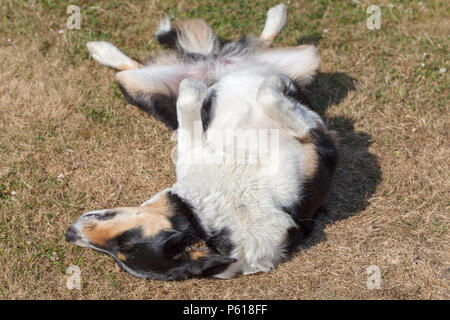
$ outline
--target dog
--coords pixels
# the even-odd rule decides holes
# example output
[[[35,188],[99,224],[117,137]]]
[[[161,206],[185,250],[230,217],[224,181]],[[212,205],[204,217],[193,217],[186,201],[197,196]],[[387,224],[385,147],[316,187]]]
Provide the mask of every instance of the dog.
[[[156,34],[158,41],[172,50],[155,56],[145,65],[128,57],[108,42],[88,42],[87,47],[94,60],[119,71],[114,77],[127,101],[155,117],[176,133],[176,181],[174,185],[158,193],[138,207],[126,207],[93,211],[84,214],[66,231],[66,241],[103,252],[113,257],[121,268],[134,276],[162,280],[179,280],[197,277],[231,278],[237,275],[269,271],[292,255],[311,230],[315,215],[326,199],[337,164],[337,142],[318,114],[309,108],[306,96],[301,89],[312,81],[320,65],[320,59],[316,47],[304,45],[290,48],[271,48],[273,41],[286,24],[286,5],[280,4],[268,10],[265,26],[259,37],[246,37],[222,46],[213,31],[204,21],[199,19],[183,21],[173,27],[167,16],[160,24]],[[242,144],[231,143],[247,130],[263,130],[274,132],[270,146],[261,153],[255,152],[249,136],[245,136]],[[243,161],[216,161],[220,156],[232,154],[237,150],[241,152]],[[219,133],[229,132],[232,139],[225,143]]]

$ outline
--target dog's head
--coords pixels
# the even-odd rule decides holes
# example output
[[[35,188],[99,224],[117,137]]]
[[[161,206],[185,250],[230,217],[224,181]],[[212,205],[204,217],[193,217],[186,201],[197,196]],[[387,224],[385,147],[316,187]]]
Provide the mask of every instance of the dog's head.
[[[137,277],[151,278],[161,280],[178,280],[200,276],[211,276],[223,271],[236,260],[220,254],[211,245],[198,224],[191,208],[176,195],[168,193],[161,196],[155,201],[142,207],[109,209],[89,212],[82,215],[66,232],[66,241],[84,247],[89,247],[108,254],[114,258],[122,269]]]

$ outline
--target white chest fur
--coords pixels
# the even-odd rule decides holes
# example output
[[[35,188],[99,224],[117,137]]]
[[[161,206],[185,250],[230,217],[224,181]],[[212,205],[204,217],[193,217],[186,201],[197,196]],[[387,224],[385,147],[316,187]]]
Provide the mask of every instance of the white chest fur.
[[[279,249],[285,237],[288,229],[294,225],[292,218],[282,211],[282,206],[288,206],[297,199],[301,192],[300,170],[298,152],[293,144],[280,147],[277,167],[274,171],[270,164],[265,165],[247,164],[220,164],[200,165],[192,164],[185,167],[177,165],[178,181],[171,189],[182,197],[190,201],[206,230],[220,230],[226,227],[230,232],[230,239],[234,246],[231,256],[239,261],[218,277],[232,277],[235,272],[252,273],[260,271],[269,271],[283,256],[283,251]],[[211,152],[204,149],[203,152]],[[199,152],[197,149],[191,152]]]

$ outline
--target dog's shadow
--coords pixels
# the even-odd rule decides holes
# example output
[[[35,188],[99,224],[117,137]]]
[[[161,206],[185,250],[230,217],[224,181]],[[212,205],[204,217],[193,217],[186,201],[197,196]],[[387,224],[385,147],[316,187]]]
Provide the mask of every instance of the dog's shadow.
[[[305,93],[314,110],[320,114],[326,121],[330,130],[337,131],[339,139],[339,159],[333,185],[323,209],[318,212],[313,230],[309,236],[301,242],[300,250],[307,248],[327,239],[324,229],[327,225],[357,214],[367,207],[370,199],[381,179],[381,170],[377,156],[369,152],[368,148],[372,142],[372,136],[363,132],[355,132],[353,119],[343,116],[326,116],[326,110],[331,106],[339,103],[347,96],[350,91],[355,90],[356,80],[344,73],[337,73],[319,73],[314,82],[305,89]]]

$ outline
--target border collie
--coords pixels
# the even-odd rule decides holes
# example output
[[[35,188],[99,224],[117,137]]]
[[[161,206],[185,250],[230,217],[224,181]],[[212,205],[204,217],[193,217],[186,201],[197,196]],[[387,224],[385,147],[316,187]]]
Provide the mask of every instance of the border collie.
[[[156,34],[158,42],[172,50],[156,55],[145,64],[132,60],[108,42],[88,42],[87,47],[94,60],[119,71],[114,77],[127,101],[155,117],[176,133],[176,181],[174,185],[158,193],[138,207],[125,207],[93,211],[83,214],[66,232],[66,241],[103,252],[113,257],[121,268],[134,276],[164,280],[174,280],[211,276],[224,279],[240,274],[267,272],[291,256],[311,229],[315,214],[326,198],[337,164],[337,152],[335,140],[318,114],[310,109],[301,88],[311,82],[321,62],[315,46],[301,46],[286,48],[271,48],[274,39],[286,24],[286,5],[280,4],[268,10],[265,26],[259,38],[249,36],[222,46],[213,30],[201,19],[188,20],[172,25],[167,17],[161,22]]]

